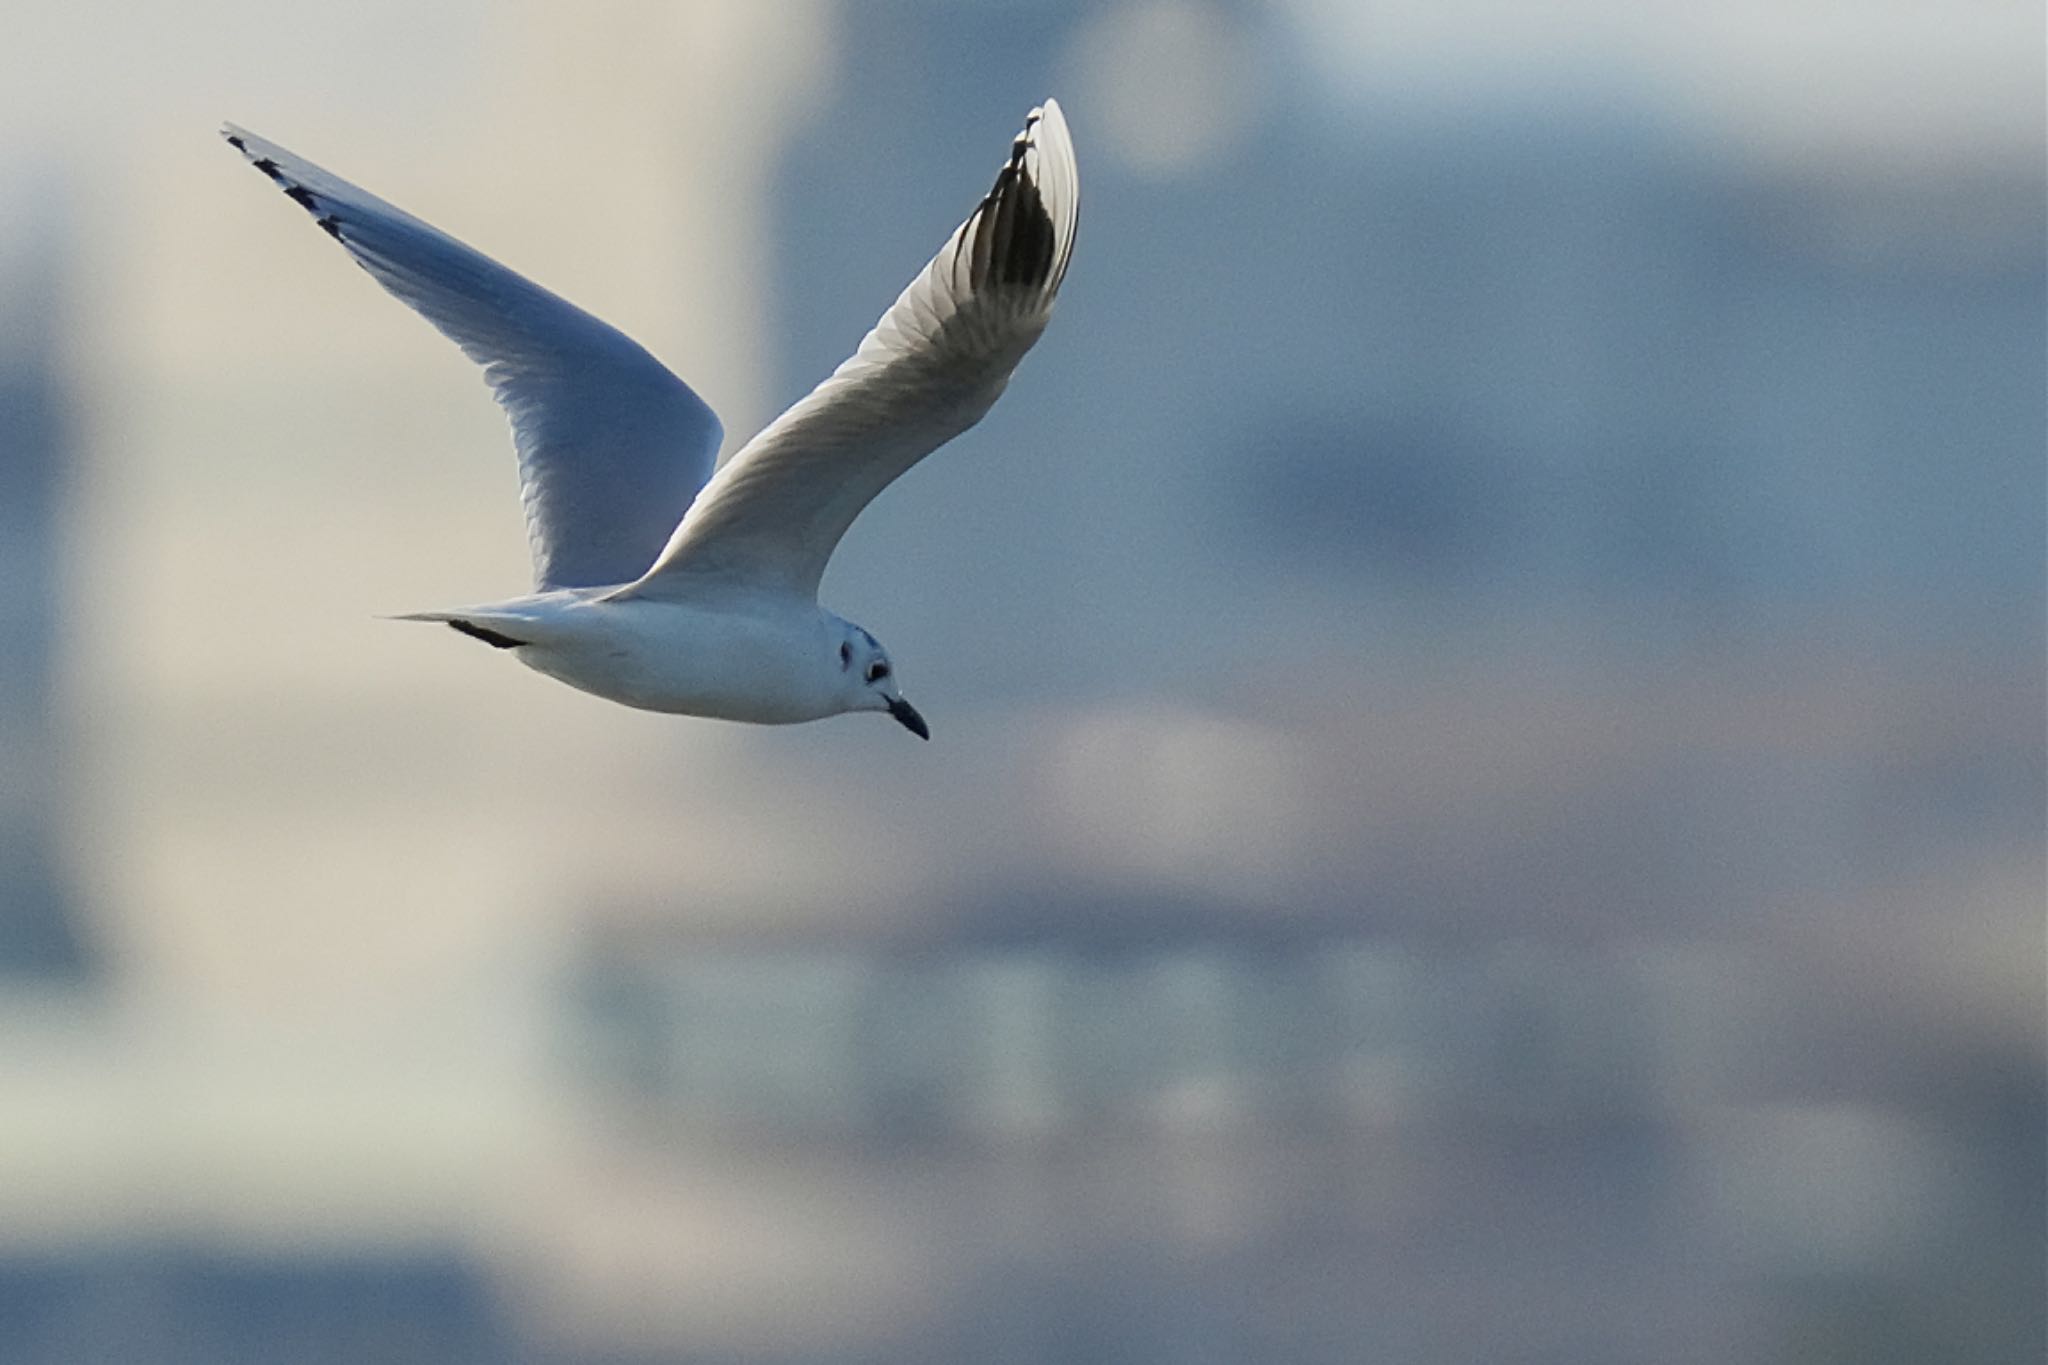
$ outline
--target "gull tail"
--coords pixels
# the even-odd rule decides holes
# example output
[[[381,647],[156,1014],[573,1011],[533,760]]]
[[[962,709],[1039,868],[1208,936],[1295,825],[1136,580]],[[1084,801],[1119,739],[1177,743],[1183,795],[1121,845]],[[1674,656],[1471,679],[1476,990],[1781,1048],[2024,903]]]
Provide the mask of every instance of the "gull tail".
[[[517,632],[530,623],[510,614],[481,611],[434,611],[387,616],[380,619],[437,623],[444,624],[460,633],[499,649],[514,649],[533,642]]]

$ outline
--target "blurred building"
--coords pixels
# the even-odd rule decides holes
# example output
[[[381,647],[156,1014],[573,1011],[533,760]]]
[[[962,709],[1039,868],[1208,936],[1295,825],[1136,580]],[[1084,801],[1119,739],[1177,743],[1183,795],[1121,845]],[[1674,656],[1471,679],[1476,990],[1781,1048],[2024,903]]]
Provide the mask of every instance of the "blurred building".
[[[1399,1340],[1398,1359],[1767,1360],[1816,1339],[1827,1358],[1998,1353],[2040,1338],[2038,1316],[1983,1318],[1948,1259],[1975,1189],[2012,1180],[2043,1140],[2004,1019],[1950,1045],[2011,1118],[1952,1146],[1892,1065],[1923,1006],[1881,1005],[1854,968],[1752,955],[1789,899],[1875,906],[1970,857],[1959,844],[1873,842],[1954,800],[2017,850],[2042,811],[2038,743],[1999,752],[2037,690],[1969,686],[1923,704],[1927,661],[1956,644],[2017,667],[2039,655],[2044,264],[2039,172],[2017,163],[1828,178],[1745,162],[1622,90],[1518,91],[1453,112],[1391,98],[1360,115],[1270,76],[1271,14],[1235,4],[1041,8],[867,5],[839,37],[860,80],[795,137],[777,184],[779,385],[792,398],[835,365],[958,211],[943,187],[979,183],[986,137],[1047,88],[1062,92],[1089,147],[1084,245],[1058,325],[987,422],[869,512],[835,563],[826,598],[894,612],[874,627],[940,689],[992,712],[1158,686],[1228,716],[1250,693],[1237,651],[1268,651],[1269,706],[1294,668],[1369,660],[1356,691],[1334,686],[1275,730],[1145,714],[1045,721],[1024,741],[1071,755],[1076,785],[1054,779],[1000,810],[1014,864],[962,868],[926,913],[863,913],[859,895],[813,927],[698,928],[679,898],[592,919],[577,1005],[580,1074],[653,1144],[787,1142],[821,1153],[942,1153],[1036,1212],[960,1193],[987,1220],[1036,1216],[1049,1242],[959,1295],[941,1357],[1352,1360],[1359,1340]],[[1455,1183],[1484,1214],[1459,1227],[1404,1220],[1415,1187],[1360,1188],[1376,1162]],[[1805,732],[1668,729],[1706,695],[1833,717]],[[1441,673],[1447,637],[1502,667],[1494,699],[1403,709]],[[1290,1301],[1284,1327],[1242,1286],[1262,1254],[1352,1298]],[[1973,1262],[2017,1296],[2030,1204],[1974,1224],[2005,1251]],[[1723,653],[1802,632],[1799,671],[1764,698],[1774,656]],[[1941,776],[1872,778],[1937,731]],[[2029,921],[2011,900],[1970,931],[2009,944]],[[1198,117],[1160,55],[1243,123]],[[1819,1099],[1807,1085],[1852,1052],[1870,1072]],[[1864,1019],[1866,1047],[1826,1042],[1830,1010]],[[844,155],[853,125],[893,149],[887,164]],[[1449,1276],[1471,1312],[1417,1308]],[[1187,1161],[1203,1179],[1147,1185],[1140,1171]],[[1465,742],[1406,749],[1402,721]],[[1843,976],[1800,1007],[1801,972]],[[1057,1248],[1117,1246],[1081,1271]],[[1267,1208],[1230,1207],[1218,1190],[1260,1190]],[[1778,1059],[1755,1027],[1803,1039]]]
[[[795,141],[780,182],[777,338],[785,394],[826,373],[897,287],[891,277],[850,274],[844,259],[914,258],[954,210],[945,193],[985,175],[985,135],[1045,88],[1066,88],[1088,147],[1085,243],[1060,320],[1093,344],[1043,347],[987,424],[882,501],[850,539],[827,590],[898,600],[908,629],[931,631],[938,655],[947,683],[1011,700],[1131,684],[1170,668],[1219,619],[1283,652],[1317,629],[1402,648],[1381,631],[1423,612],[1435,624],[1570,613],[1654,622],[1672,643],[1708,639],[1732,625],[1831,612],[1908,636],[1998,630],[2039,585],[2038,435],[2043,423],[2039,174],[2021,162],[1803,173],[1741,159],[1624,82],[1520,88],[1449,111],[1393,87],[1338,108],[1321,86],[1277,79],[1276,55],[1298,40],[1262,6],[1200,3],[1040,9],[1022,34],[1008,8],[897,2],[867,6],[844,34],[849,67],[873,73]],[[857,118],[895,153],[885,166],[845,157],[843,130]],[[1007,62],[995,79],[976,56],[999,45]],[[975,574],[971,593],[926,563]]]
[[[66,821],[71,797],[62,708],[57,694],[59,623],[71,587],[63,572],[67,505],[80,447],[78,402],[60,355],[65,277],[75,263],[65,255],[60,195],[50,194],[49,174],[33,177],[16,167],[11,203],[0,217],[0,583],[7,585],[0,597],[0,976],[75,982],[88,966],[75,885],[67,869]]]

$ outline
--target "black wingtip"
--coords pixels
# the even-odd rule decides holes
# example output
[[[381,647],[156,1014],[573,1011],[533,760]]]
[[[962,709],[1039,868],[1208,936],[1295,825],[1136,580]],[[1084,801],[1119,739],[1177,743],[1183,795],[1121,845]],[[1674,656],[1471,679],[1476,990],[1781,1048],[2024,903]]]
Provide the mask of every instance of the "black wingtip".
[[[314,217],[316,226],[338,241],[343,241],[342,225],[329,200],[306,186],[282,168],[274,157],[268,155],[251,157],[246,138],[232,125],[225,125],[221,131],[225,141],[250,160],[250,164],[278,187],[286,196]]]
[[[998,285],[1024,289],[1056,287],[1061,267],[1059,233],[1039,182],[1044,165],[1033,157],[1039,150],[1039,131],[1046,115],[1044,106],[1032,108],[991,188],[976,211],[981,221],[972,259],[975,276]]]
[[[1042,285],[1050,280],[1056,255],[1057,231],[1039,188],[1024,161],[1030,148],[1030,133],[1037,123],[1035,117],[1013,144],[1011,157],[999,172],[994,185],[984,201],[985,229],[993,235],[987,264],[994,282],[1014,286]]]

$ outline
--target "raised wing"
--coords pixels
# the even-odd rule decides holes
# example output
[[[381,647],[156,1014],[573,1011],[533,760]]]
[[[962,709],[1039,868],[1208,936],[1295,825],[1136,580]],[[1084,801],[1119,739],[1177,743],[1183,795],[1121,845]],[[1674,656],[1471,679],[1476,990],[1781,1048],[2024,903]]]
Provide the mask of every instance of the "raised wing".
[[[712,478],[646,576],[618,596],[686,596],[704,575],[814,595],[832,551],[860,511],[884,488],[929,453],[976,422],[998,398],[1015,366],[1044,329],[1069,261],[1075,233],[1079,186],[1072,146],[1058,103],[1050,100],[1030,115],[990,193],[834,374],[754,438]]]
[[[541,588],[613,585],[633,580],[647,569],[712,471],[722,432],[716,415],[684,383],[633,341],[613,328],[440,231],[268,141],[228,124],[222,134],[392,294],[412,306],[478,364],[513,426],[535,576]]]

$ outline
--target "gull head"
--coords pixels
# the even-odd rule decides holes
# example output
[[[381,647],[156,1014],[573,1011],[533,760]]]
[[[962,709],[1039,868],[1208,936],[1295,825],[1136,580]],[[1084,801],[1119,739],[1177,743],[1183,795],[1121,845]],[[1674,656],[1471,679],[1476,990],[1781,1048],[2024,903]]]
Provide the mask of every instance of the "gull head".
[[[866,630],[848,623],[838,648],[843,708],[848,711],[884,711],[921,739],[930,739],[930,732],[922,716],[903,698],[892,663],[883,647]]]

